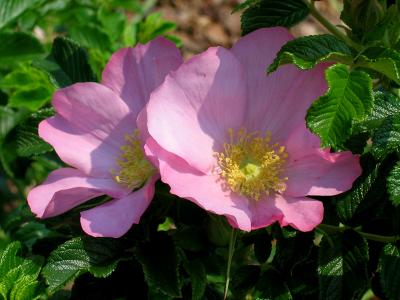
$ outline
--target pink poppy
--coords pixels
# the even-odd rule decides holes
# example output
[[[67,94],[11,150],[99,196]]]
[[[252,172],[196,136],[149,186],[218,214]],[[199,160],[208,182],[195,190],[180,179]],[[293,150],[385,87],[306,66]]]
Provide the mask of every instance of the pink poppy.
[[[163,84],[152,94],[139,126],[144,128],[146,124],[150,136],[145,145],[146,153],[157,157],[162,181],[170,185],[172,193],[189,200],[209,211],[226,217],[232,226],[248,231],[267,226],[277,221],[283,226],[290,225],[301,231],[310,231],[323,220],[323,203],[306,196],[319,195],[335,195],[350,189],[354,180],[360,175],[359,157],[349,152],[331,153],[328,149],[320,150],[320,140],[305,128],[305,114],[312,102],[326,91],[327,87],[324,77],[324,64],[309,71],[299,70],[291,65],[285,65],[271,75],[265,75],[266,67],[272,62],[281,46],[293,38],[285,28],[259,29],[242,38],[229,50],[219,47],[214,47],[182,64],[176,71],[169,74]]]
[[[151,92],[163,82],[167,73],[177,68],[182,61],[179,51],[172,43],[162,38],[158,38],[145,45],[139,45],[134,48],[121,49],[112,56],[103,73],[101,83],[78,83],[58,91],[54,95],[52,102],[57,114],[39,124],[39,136],[52,145],[61,159],[71,167],[59,169],[51,173],[45,182],[31,190],[28,196],[28,203],[33,213],[41,219],[59,215],[88,200],[103,195],[109,195],[113,200],[85,211],[81,212],[81,226],[87,234],[98,237],[120,237],[129,230],[133,223],[137,223],[148,206],[154,194],[154,183],[160,177],[155,167],[148,161],[143,150],[143,145],[147,132],[140,132],[137,128],[137,116],[147,102]]]

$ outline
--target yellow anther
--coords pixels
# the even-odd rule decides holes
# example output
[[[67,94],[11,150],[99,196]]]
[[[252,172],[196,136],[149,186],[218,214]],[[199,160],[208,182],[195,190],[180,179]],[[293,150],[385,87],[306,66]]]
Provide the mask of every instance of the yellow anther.
[[[288,156],[284,146],[280,146],[278,143],[270,144],[271,138],[271,133],[267,131],[264,137],[258,132],[247,133],[246,129],[240,128],[236,136],[231,128],[228,131],[230,143],[224,143],[223,147],[224,151],[216,154],[220,175],[230,189],[235,192],[255,200],[259,200],[262,196],[277,192],[283,192],[286,188],[287,177],[282,177],[283,169]]]
[[[114,177],[115,181],[133,190],[139,188],[155,173],[155,169],[147,159],[146,159],[139,136],[140,135],[139,130],[135,130],[133,134],[129,135],[128,133],[125,137],[126,144],[120,147],[121,153],[116,159],[116,163],[118,167],[118,170],[111,170],[111,173]]]

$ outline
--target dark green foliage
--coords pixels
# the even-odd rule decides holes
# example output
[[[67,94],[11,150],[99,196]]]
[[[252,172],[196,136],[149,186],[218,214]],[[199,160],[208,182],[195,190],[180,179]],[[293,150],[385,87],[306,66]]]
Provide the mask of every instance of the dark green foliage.
[[[267,27],[281,26],[288,27],[295,25],[308,16],[309,10],[302,0],[289,0],[285,1],[273,0],[260,0],[258,1],[248,1],[248,6],[241,6],[246,8],[241,17],[242,29],[242,33],[246,34],[260,28]]]
[[[398,246],[391,244],[387,244],[383,249],[380,258],[380,264],[381,270],[380,274],[381,284],[384,292],[388,299],[393,300],[400,298],[400,287],[398,283],[400,280],[400,254]]]
[[[318,264],[319,288],[320,288],[319,299],[357,299],[364,293],[368,286],[367,267],[367,263],[369,259],[368,245],[365,239],[353,231],[346,231],[335,236],[331,236],[324,238],[319,249]]]
[[[351,132],[352,121],[363,120],[372,109],[373,105],[372,85],[372,81],[368,74],[358,71],[352,71],[346,66],[342,64],[337,64],[328,68],[326,72],[326,77],[329,87],[328,92],[313,103],[308,111],[307,118],[307,124],[311,131],[317,134],[321,139],[322,147],[335,146],[341,146],[344,141],[350,136]]]
[[[121,245],[117,242],[111,239],[99,239],[84,237],[86,238],[75,238],[66,242],[53,251],[49,257],[47,262],[43,270],[43,274],[49,287],[50,291],[55,291],[61,288],[81,274],[88,271],[97,277],[107,277],[114,271],[118,263],[121,250]]]
[[[135,251],[135,256],[142,265],[145,278],[150,288],[172,297],[181,297],[181,279],[178,271],[181,259],[178,254],[177,249],[174,243],[170,238],[163,234],[159,234],[156,238],[151,241],[138,246]]]
[[[88,59],[86,51],[73,41],[63,38],[55,38],[50,55],[44,60],[36,61],[34,65],[46,71],[47,71],[53,83],[56,87],[65,87],[77,82],[96,81],[95,76],[88,62]]]
[[[291,63],[302,69],[308,69],[312,68],[317,64],[323,62],[337,62],[350,63],[352,62],[351,51],[349,47],[343,42],[334,36],[327,34],[323,35],[319,35],[302,37],[290,41],[281,48],[272,64],[268,68],[268,73],[274,72],[278,67],[284,64],[289,64]]]

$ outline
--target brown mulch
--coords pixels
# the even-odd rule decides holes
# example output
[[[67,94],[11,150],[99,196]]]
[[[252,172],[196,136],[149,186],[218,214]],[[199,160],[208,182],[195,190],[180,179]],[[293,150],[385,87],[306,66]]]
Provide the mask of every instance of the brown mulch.
[[[173,34],[180,38],[183,44],[182,50],[185,57],[189,57],[206,49],[211,46],[220,45],[225,47],[229,47],[239,38],[241,33],[240,26],[240,20],[241,12],[232,14],[232,10],[242,1],[234,0],[160,0],[154,10],[162,13],[162,17],[177,24],[177,28]],[[315,34],[325,32],[323,27],[316,23],[312,17],[308,17],[305,21],[291,29],[292,33],[296,36]],[[338,4],[338,0],[326,0],[317,2],[321,13],[329,19],[333,24],[340,24],[338,13],[335,8]]]

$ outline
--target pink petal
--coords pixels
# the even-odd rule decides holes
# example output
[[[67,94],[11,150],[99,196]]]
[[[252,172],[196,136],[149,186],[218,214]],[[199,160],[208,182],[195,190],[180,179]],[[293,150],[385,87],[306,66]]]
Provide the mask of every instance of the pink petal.
[[[304,121],[307,110],[311,103],[326,91],[327,87],[324,77],[324,71],[326,66],[322,64],[309,71],[302,71],[291,65],[284,65],[271,74],[266,75],[266,69],[271,64],[280,48],[288,41],[292,39],[291,34],[284,28],[275,27],[257,30],[241,38],[233,47],[232,51],[245,68],[249,102],[246,121],[246,126],[249,131],[257,130],[263,132],[267,130],[271,131],[273,139],[279,142],[286,139],[295,127]]]
[[[44,183],[32,189],[28,195],[28,203],[33,213],[40,218],[47,218],[59,215],[85,202],[90,199],[106,194],[115,197],[120,197],[126,194],[127,191],[123,190],[119,185],[110,179],[101,179],[88,177],[80,171],[72,168],[62,168],[52,172]]]
[[[204,209],[213,213],[227,217],[232,226],[248,231],[252,228],[250,220],[251,216],[248,206],[248,199],[234,194],[228,190],[224,189],[218,175],[205,175],[191,167],[181,158],[164,150],[154,141],[147,145],[153,154],[156,154],[159,160],[159,164],[162,181],[170,185],[171,189],[170,192],[180,197],[190,200]]]
[[[320,141],[319,137],[311,133],[306,127],[305,122],[303,122],[296,128],[293,131],[289,136],[286,142],[283,143],[286,149],[286,152],[289,153],[288,161],[292,162],[310,154],[314,154],[320,150]]]
[[[103,73],[102,83],[110,88],[125,101],[136,117],[149,99],[150,93],[162,83],[169,72],[177,69],[182,62],[182,58],[179,51],[173,43],[161,37],[159,37],[144,45],[139,44],[135,47],[122,49],[117,52],[112,56]]]
[[[290,161],[286,168],[285,174],[288,178],[287,184],[287,188],[284,193],[285,195],[298,196],[313,195],[330,196],[338,194],[351,189],[352,185],[355,180],[362,172],[359,162],[359,155],[354,155],[349,151],[337,153],[329,153],[329,149],[325,150],[317,150],[313,153]]]
[[[57,113],[56,117],[45,120],[39,125],[39,135],[54,147],[57,153],[64,162],[83,171],[88,175],[105,177],[109,175],[111,169],[115,169],[115,162],[121,147],[125,142],[124,138],[126,134],[132,134],[136,127],[136,117],[131,114],[127,105],[108,88],[96,83],[80,83],[60,90],[55,93],[53,100]]]
[[[142,215],[149,205],[154,195],[154,186],[155,182],[158,178],[158,176],[153,176],[142,188],[120,199],[116,199],[86,211],[81,212],[81,225],[83,230],[89,235],[97,237],[110,237],[117,238],[122,236],[131,228],[132,224],[138,224]]]
[[[148,129],[150,134],[162,148],[181,157],[188,162],[190,166],[205,173],[210,173],[215,164],[214,152],[221,148],[221,144],[228,139],[228,128],[236,129],[241,126],[244,112],[246,111],[246,89],[243,83],[244,79],[241,65],[229,51],[223,48],[211,48],[207,51],[194,57],[183,65],[176,71],[167,76],[166,81],[151,96],[147,108]]]
[[[276,195],[267,198],[253,203],[251,206],[252,216],[252,229],[256,229],[268,226],[277,221],[279,222],[281,226],[285,226],[289,225],[301,231],[311,231],[322,222],[323,216],[323,206],[322,202],[304,197],[293,197],[276,194]]]

